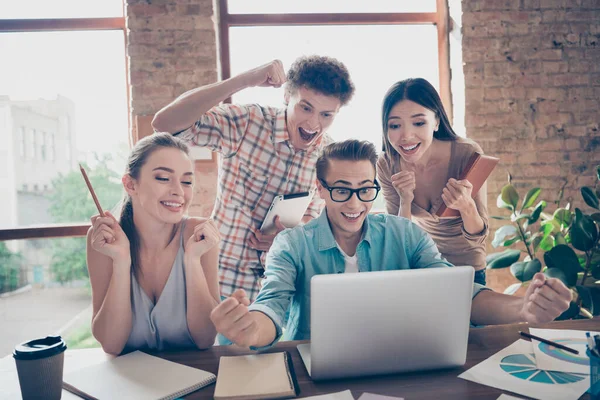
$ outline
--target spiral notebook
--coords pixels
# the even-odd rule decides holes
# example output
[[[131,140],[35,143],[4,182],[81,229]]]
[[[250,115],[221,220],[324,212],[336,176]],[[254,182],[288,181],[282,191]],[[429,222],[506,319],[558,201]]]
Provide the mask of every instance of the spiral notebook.
[[[136,351],[93,366],[88,367],[66,374],[63,378],[63,388],[85,399],[107,399],[148,400],[152,399],[163,400],[175,399],[197,390],[215,382],[216,376],[212,373],[173,362],[149,355],[140,351]]]
[[[219,363],[218,378],[214,394],[214,400],[245,400],[276,399],[296,397],[299,391],[290,354],[286,352],[278,352],[237,356],[222,356]]]

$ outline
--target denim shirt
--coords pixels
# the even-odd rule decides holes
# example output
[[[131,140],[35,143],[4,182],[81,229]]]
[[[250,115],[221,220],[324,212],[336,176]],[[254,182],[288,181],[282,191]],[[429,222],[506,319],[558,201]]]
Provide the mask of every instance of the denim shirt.
[[[320,216],[305,225],[285,230],[277,235],[267,256],[266,263],[265,280],[256,301],[248,307],[250,311],[260,311],[273,320],[276,328],[276,337],[273,343],[280,339],[285,316],[289,306],[290,311],[286,329],[286,338],[290,340],[310,340],[310,281],[313,276],[320,274],[345,273],[345,260],[337,245],[330,227],[325,209]],[[356,250],[360,272],[424,268],[453,267],[450,263],[443,259],[431,237],[416,225],[407,219],[387,214],[368,214],[363,226],[363,236]],[[484,286],[473,283],[473,298]]]

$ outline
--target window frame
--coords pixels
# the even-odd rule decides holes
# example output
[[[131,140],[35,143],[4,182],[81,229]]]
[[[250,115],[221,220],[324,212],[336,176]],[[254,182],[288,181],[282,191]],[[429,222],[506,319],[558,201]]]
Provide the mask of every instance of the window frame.
[[[0,35],[4,33],[16,33],[61,31],[118,30],[122,31],[125,49],[127,45],[126,14],[121,17],[81,18],[22,19],[0,19]],[[90,223],[75,223],[73,224],[49,224],[10,228],[0,229],[0,241],[65,237],[77,237],[86,236],[87,232],[91,225]],[[126,86],[122,89],[126,92],[127,100],[128,130],[131,131],[130,98],[128,87],[130,86],[128,65],[126,61],[125,68]]]
[[[230,46],[229,39],[229,28],[247,26],[275,26],[342,25],[396,25],[419,24],[432,24],[436,26],[438,41],[438,61],[440,96],[451,122],[453,118],[450,79],[450,68],[449,33],[451,29],[451,22],[449,16],[448,0],[436,0],[436,12],[408,13],[306,13],[284,14],[230,14],[228,10],[228,0],[218,0],[219,24],[219,33],[221,80],[231,78]],[[224,101],[230,103],[231,97]]]

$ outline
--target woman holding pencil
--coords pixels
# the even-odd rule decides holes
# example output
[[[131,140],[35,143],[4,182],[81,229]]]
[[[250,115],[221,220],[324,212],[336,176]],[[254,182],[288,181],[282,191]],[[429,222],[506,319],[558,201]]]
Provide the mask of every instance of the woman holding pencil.
[[[199,218],[188,218],[186,214],[193,196],[194,168],[185,143],[169,134],[155,134],[139,141],[131,152],[122,181],[126,193],[118,219],[108,211],[92,217],[92,225],[87,235],[87,260],[92,290],[93,314],[91,331],[107,353],[118,354],[137,349],[160,350],[174,348],[208,348],[215,342],[216,331],[209,317],[212,310],[220,301],[217,273],[219,233],[213,221]]]
[[[457,179],[473,154],[483,152],[475,142],[458,136],[453,130],[438,94],[429,82],[421,78],[399,81],[389,89],[384,98],[382,112],[384,152],[380,155],[377,165],[377,173],[383,192],[388,213],[411,219],[431,236],[443,256],[454,265],[469,265],[475,267],[475,282],[485,285],[485,240],[488,234],[488,217],[486,203],[486,188],[485,183],[473,199],[471,195],[473,187],[469,181]],[[460,211],[460,216],[440,219],[435,213],[444,203],[448,208]]]

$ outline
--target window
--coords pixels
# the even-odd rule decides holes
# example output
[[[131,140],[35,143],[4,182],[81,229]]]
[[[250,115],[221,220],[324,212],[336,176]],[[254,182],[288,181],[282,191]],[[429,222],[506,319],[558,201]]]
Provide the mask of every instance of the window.
[[[19,139],[18,137],[19,143],[19,151],[21,159],[25,159],[26,157],[26,131],[25,129],[22,125],[19,129]]]
[[[49,133],[48,138],[48,153],[49,161],[54,162],[55,160],[55,150],[54,143],[55,137],[54,133]]]
[[[10,196],[5,213],[0,209],[0,227],[20,227],[32,224],[71,223],[87,223],[94,212],[94,205],[81,178],[77,162],[87,163],[93,184],[103,185],[102,178],[114,175],[114,186],[121,186],[117,178],[124,169],[124,154],[120,158],[115,149],[128,150],[128,111],[124,40],[122,31],[101,31],[0,33],[4,57],[13,62],[3,64],[3,72],[0,76],[0,86],[9,97],[13,123],[28,123],[32,127],[29,148],[30,160],[20,165],[7,166],[15,178],[16,187],[21,187],[23,183],[38,185],[39,190],[35,199],[39,203],[26,205],[30,199],[22,201],[17,196]],[[74,193],[82,189],[82,210],[90,212],[76,215],[68,211],[79,208],[71,202],[76,198],[59,197],[62,192]],[[45,210],[34,219],[24,218],[19,209],[32,207]],[[103,206],[111,210],[117,203],[123,187],[118,187],[119,196],[110,196],[104,200]],[[38,63],[38,59],[53,59],[54,63]],[[3,214],[18,215],[16,219]],[[49,191],[41,191],[45,184]],[[108,114],[111,118],[100,118]],[[108,175],[103,170],[111,171]]]
[[[90,332],[91,319],[77,319],[75,325],[69,323],[84,310],[91,310],[85,258],[85,234],[95,208],[76,166],[79,161],[86,165],[92,183],[102,187],[98,194],[105,208],[112,208],[121,196],[122,189],[118,179],[125,165],[114,149],[127,149],[129,136],[125,51],[125,23],[122,0],[24,0],[16,1],[0,0],[0,47],[3,61],[0,87],[7,100],[0,104],[0,115],[4,115],[11,124],[0,124],[0,137],[20,131],[21,136],[19,144],[22,162],[10,164],[0,156],[0,167],[11,183],[0,188],[3,206],[0,210],[0,293],[10,292],[30,284],[33,289],[17,296],[9,296],[1,300],[9,313],[0,313],[0,357],[8,355],[15,343],[57,331],[67,339],[69,348],[98,346]],[[29,315],[27,319],[17,318],[25,309]],[[10,302],[18,296],[19,304]],[[46,235],[62,239],[45,239]],[[111,118],[101,118],[108,113]]]
[[[303,2],[285,2],[274,0],[259,0],[251,2],[240,0],[221,0],[222,76],[226,79],[276,58],[281,59],[286,70],[296,58],[305,54],[320,54],[333,56],[343,62],[348,68],[356,87],[354,98],[340,112],[329,131],[334,140],[355,138],[372,141],[379,150],[382,145],[381,104],[386,91],[395,82],[410,77],[423,77],[432,83],[440,93],[449,112],[449,65],[439,38],[447,35],[446,10],[436,10],[436,0],[415,1],[377,0],[362,2],[308,0]],[[234,94],[231,100],[237,103],[257,102],[274,106],[283,106],[283,89],[263,88],[250,88]],[[269,46],[256,45],[269,42]]]
[[[239,14],[270,14],[281,13],[285,14],[306,13],[397,13],[422,12],[436,12],[436,0],[421,0],[417,1],[401,0],[378,0],[362,1],[334,0],[305,0],[301,2],[297,2],[276,0],[255,0],[251,1],[243,0],[228,0],[228,8],[230,13]]]
[[[2,9],[2,18],[7,19],[72,18],[76,18],[123,17],[123,5],[122,0],[104,0],[100,1],[94,0],[21,0],[17,1],[7,0],[0,0],[0,9]]]
[[[88,277],[85,259],[85,238],[64,238],[62,239],[40,239],[0,242],[0,294],[9,293],[30,284],[32,288],[17,295],[2,298],[3,311],[0,315],[0,358],[9,355],[16,344],[53,333],[59,333],[67,342],[67,348],[100,347],[91,334],[91,297],[87,281]],[[22,318],[25,313],[28,318]]]
[[[40,151],[41,159],[42,161],[46,161],[46,132],[41,132],[41,142]]]
[[[30,149],[31,159],[34,160],[37,158],[37,133],[35,129],[31,129],[31,138],[30,145],[31,145]]]
[[[276,57],[282,60],[286,70],[300,54],[325,54],[335,57],[344,63],[349,70],[356,87],[356,92],[349,104],[341,109],[329,131],[334,141],[352,138],[373,141],[380,150],[382,143],[382,132],[380,110],[382,99],[388,88],[395,82],[406,77],[417,76],[423,77],[437,85],[438,79],[437,46],[437,29],[431,25],[367,25],[355,26],[283,26],[239,27],[230,28],[231,71],[234,76],[274,58],[273,48],[277,49]],[[237,103],[251,103],[255,102],[276,106],[283,106],[284,89],[258,88],[244,89],[233,96],[233,101]],[[384,40],[384,38],[418,37],[419,41],[410,41],[394,40],[393,50],[371,45]],[[253,43],[262,43],[270,41],[271,46],[254,46]]]

